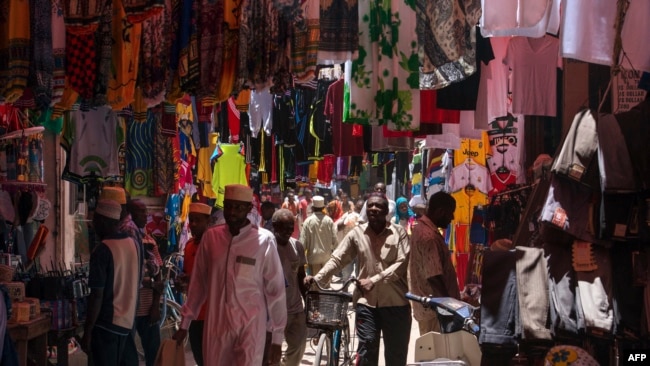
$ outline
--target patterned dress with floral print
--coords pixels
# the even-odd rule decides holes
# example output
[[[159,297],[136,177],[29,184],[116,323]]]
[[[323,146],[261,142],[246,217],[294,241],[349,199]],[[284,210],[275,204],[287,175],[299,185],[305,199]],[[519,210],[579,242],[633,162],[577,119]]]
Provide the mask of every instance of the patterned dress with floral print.
[[[415,3],[411,0],[359,0],[359,44],[357,57],[350,66],[346,63],[345,107],[349,109],[344,112],[344,121],[365,124],[388,124],[392,130],[418,130],[420,122],[420,113],[418,81],[418,64]]]

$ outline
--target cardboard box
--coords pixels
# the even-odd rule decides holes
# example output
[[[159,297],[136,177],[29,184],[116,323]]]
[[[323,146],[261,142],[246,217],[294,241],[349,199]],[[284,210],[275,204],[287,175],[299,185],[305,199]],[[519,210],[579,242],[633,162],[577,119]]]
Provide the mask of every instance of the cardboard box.
[[[9,296],[12,302],[20,302],[24,301],[25,297],[25,284],[22,282],[7,282],[3,284],[7,287],[9,294]]]
[[[11,319],[16,322],[20,323],[29,322],[30,320],[30,309],[31,305],[27,302],[17,302],[12,304],[12,315]]]
[[[30,319],[34,319],[40,315],[40,299],[27,297],[23,301],[30,304]]]

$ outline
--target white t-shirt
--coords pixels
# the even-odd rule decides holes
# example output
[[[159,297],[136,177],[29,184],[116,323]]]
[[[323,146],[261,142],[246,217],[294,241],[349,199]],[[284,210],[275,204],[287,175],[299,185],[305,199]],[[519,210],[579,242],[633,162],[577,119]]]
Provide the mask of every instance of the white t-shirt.
[[[262,127],[267,135],[271,135],[272,123],[273,96],[270,92],[268,87],[261,90],[252,90],[251,92],[249,108],[250,124],[251,131],[253,136],[256,137]]]
[[[474,185],[476,189],[485,194],[487,194],[492,190],[492,186],[488,169],[484,166],[472,162],[470,163],[465,163],[457,166],[452,169],[449,180],[450,192],[456,192],[465,188],[469,184]]]
[[[511,39],[503,62],[512,70],[511,83],[511,90],[513,94],[512,110],[513,114],[548,116],[554,117],[557,113],[556,92],[557,80],[556,67],[561,67],[561,60],[558,56],[559,40],[547,35],[541,38],[516,37]]]
[[[596,64],[611,65],[615,32],[614,27],[616,15],[617,1],[572,0],[562,2],[562,10],[561,56]]]
[[[90,176],[91,172],[100,177],[114,177],[119,175],[118,156],[118,147],[116,130],[118,122],[117,115],[110,107],[102,106],[87,111],[75,110],[68,114],[74,127],[74,134],[69,153],[69,160],[68,164],[69,172],[80,177]]]
[[[508,36],[521,36],[537,38],[541,37],[547,32],[557,34],[559,25],[560,13],[560,0],[482,0],[482,8],[483,10],[480,22],[481,28],[481,34],[485,37]]]

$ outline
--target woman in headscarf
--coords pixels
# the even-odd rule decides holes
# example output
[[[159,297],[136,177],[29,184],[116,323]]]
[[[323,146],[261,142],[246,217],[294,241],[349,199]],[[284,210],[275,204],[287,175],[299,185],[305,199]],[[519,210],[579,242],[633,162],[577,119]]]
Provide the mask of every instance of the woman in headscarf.
[[[326,211],[330,218],[335,222],[341,218],[341,217],[344,213],[342,208],[341,201],[334,199],[327,204]]]
[[[415,216],[414,212],[411,209],[408,203],[408,201],[405,197],[401,197],[396,200],[396,206],[395,215],[391,219],[391,223],[399,225],[403,227],[409,234],[408,229],[410,219]]]

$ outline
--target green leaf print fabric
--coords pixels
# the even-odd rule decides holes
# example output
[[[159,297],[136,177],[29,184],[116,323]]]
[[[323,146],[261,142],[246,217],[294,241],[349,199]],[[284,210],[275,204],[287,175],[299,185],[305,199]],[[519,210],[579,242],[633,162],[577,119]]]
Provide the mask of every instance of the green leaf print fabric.
[[[419,67],[416,28],[415,0],[359,0],[359,46],[357,56],[351,63],[346,63],[345,81],[344,122],[371,125],[379,125],[388,124],[390,129],[405,131],[419,129],[420,121],[419,86]]]

